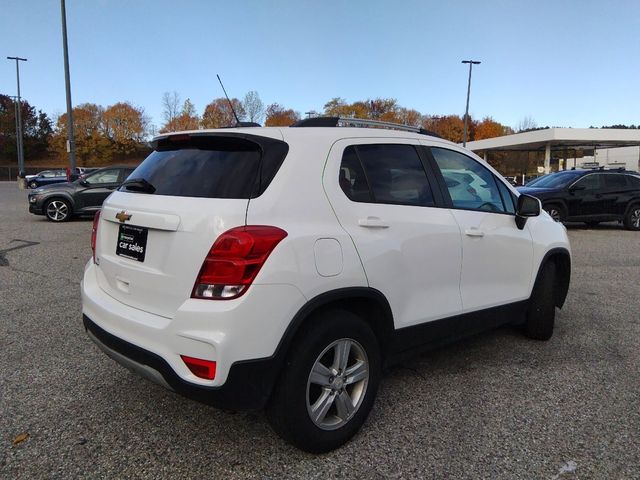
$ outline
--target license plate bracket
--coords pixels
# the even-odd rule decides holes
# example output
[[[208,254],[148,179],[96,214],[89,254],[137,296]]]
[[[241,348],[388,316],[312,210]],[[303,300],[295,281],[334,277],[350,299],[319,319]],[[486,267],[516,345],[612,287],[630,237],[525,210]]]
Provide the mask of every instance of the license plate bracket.
[[[144,262],[146,251],[148,232],[148,228],[121,224],[119,228],[116,250],[116,254],[120,256],[141,262]]]

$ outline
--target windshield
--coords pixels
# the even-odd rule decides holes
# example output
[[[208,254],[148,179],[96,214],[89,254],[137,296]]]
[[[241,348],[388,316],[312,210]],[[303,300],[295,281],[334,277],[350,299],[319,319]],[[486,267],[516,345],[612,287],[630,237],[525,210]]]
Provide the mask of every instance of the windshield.
[[[557,172],[559,173],[550,174],[542,177],[533,184],[525,186],[535,188],[561,188],[567,185],[577,179],[581,174],[580,172]]]

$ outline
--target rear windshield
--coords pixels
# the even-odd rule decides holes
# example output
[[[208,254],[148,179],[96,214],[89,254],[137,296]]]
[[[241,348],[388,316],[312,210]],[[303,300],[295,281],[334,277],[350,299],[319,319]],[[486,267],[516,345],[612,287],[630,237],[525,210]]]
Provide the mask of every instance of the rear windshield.
[[[259,195],[268,185],[287,152],[288,148],[284,142],[265,139],[266,145],[260,145],[244,138],[222,137],[196,137],[192,139],[169,141],[161,141],[156,148],[129,176],[120,190],[125,191],[158,195],[192,197],[246,199]]]

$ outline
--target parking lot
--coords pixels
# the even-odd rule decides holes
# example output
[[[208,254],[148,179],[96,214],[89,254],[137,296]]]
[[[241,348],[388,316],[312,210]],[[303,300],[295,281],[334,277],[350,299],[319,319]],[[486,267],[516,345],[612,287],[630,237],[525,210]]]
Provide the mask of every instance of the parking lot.
[[[150,383],[114,363],[91,342],[82,329],[79,287],[84,265],[90,256],[90,218],[57,225],[27,213],[26,191],[18,191],[14,183],[0,182],[0,477],[5,478],[296,478],[545,478],[640,478],[640,233],[623,230],[618,224],[604,224],[591,230],[581,225],[569,228],[574,258],[572,283],[565,308],[557,315],[555,336],[548,342],[529,341],[512,328],[503,328],[424,355],[386,373],[373,412],[361,432],[349,444],[329,454],[316,456],[297,451],[274,434],[261,413],[229,413],[189,401]]]

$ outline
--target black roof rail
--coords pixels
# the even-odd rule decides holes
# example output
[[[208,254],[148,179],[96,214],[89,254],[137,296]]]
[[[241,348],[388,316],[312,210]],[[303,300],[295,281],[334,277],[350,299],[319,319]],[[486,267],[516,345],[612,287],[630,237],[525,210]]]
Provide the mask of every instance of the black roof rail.
[[[385,122],[376,120],[347,117],[314,117],[300,120],[289,126],[292,127],[343,127],[348,126],[369,128],[369,127],[390,129],[411,132],[441,138],[443,138],[434,132],[418,127],[389,122]]]

